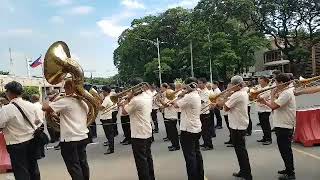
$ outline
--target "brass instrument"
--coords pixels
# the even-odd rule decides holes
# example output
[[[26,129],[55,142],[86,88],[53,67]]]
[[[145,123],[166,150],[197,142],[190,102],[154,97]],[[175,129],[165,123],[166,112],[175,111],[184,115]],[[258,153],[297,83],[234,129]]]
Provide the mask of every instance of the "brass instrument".
[[[287,85],[287,87],[278,91],[277,94],[281,93],[284,90],[290,88],[304,88],[320,80],[320,76],[315,76],[315,77],[304,79],[305,78],[300,78],[300,80],[292,80],[285,83],[280,84],[278,85],[263,89],[249,92],[249,100],[251,101],[255,101],[258,99],[259,95],[268,91],[279,87],[280,86]],[[293,86],[290,86],[291,83],[293,83]]]
[[[209,97],[211,103],[216,103],[217,99],[220,98],[225,98],[225,96],[227,93],[231,93],[237,88],[241,85],[239,84],[237,85],[235,85],[229,88],[228,88],[220,93],[215,95],[211,95],[211,97]]]
[[[127,98],[127,94],[130,92],[133,92],[134,95],[139,94],[143,91],[143,88],[147,86],[148,88],[149,84],[145,82],[141,82],[143,83],[140,83],[126,90],[121,92],[114,95],[111,95],[110,97],[111,101],[115,104]]]
[[[89,111],[87,117],[87,126],[94,122],[98,114],[100,104],[101,100],[98,94],[92,87],[89,92],[83,88],[84,82],[84,73],[80,65],[73,59],[71,57],[70,51],[66,43],[62,41],[57,41],[50,46],[46,53],[44,60],[44,75],[49,84],[55,85],[63,81],[67,75],[67,74],[71,74],[71,78],[75,85],[75,91],[76,97],[82,100],[88,105]],[[50,114],[46,113],[47,120],[48,124],[58,131],[61,129],[59,124],[60,120]]]

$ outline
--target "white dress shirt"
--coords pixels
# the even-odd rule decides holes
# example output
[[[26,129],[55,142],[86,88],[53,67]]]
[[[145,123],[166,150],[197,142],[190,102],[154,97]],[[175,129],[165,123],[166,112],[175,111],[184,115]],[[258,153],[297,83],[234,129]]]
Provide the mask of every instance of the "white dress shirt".
[[[169,105],[169,106],[164,108],[164,118],[170,120],[176,120],[178,119],[177,108],[176,109],[173,105]],[[170,102],[166,97],[164,101],[166,103]]]
[[[17,144],[25,142],[31,140],[33,137],[34,130],[24,118],[23,116],[16,106],[10,103],[8,105],[4,105],[0,110],[0,128],[3,128],[3,131],[5,139],[7,145]],[[11,102],[15,102],[18,106],[20,106],[22,110],[34,126],[35,129],[36,127],[36,121],[40,121],[40,117],[35,105],[29,102],[24,100],[21,98],[16,98],[12,100],[11,101]]]
[[[60,121],[60,141],[63,142],[80,141],[85,139],[89,137],[88,136],[87,134],[89,131],[87,127],[87,119],[88,107],[86,103],[82,100],[69,96],[67,96],[57,101],[53,102],[52,101],[49,105],[53,110],[54,112],[59,113]]]
[[[151,115],[152,109],[152,100],[151,96],[146,93],[142,93],[138,95],[133,97],[129,103],[124,107],[125,111],[129,114],[130,120],[131,133],[131,137],[134,138],[146,139],[152,137]]]
[[[270,112],[272,111],[269,107],[264,104],[262,104],[258,102],[256,102],[256,111],[259,112]],[[260,94],[260,97],[268,101],[270,100],[271,92],[272,91],[267,91],[265,92]],[[265,89],[263,88],[259,85],[258,87],[258,91],[259,90]],[[264,87],[267,88],[269,88],[269,86]]]
[[[110,98],[110,95],[109,95],[105,97],[103,101],[102,105],[104,108],[104,109],[109,108],[114,105],[113,104],[113,103]],[[105,120],[113,119],[112,118],[112,110],[111,110],[107,112],[106,112],[103,110],[100,113],[100,119]],[[102,113],[104,114],[101,114]]]
[[[181,111],[181,118],[180,129],[181,131],[185,131],[193,133],[197,133],[201,132],[201,123],[200,119],[201,107],[201,99],[198,92],[196,91],[192,91],[184,96],[184,97],[177,101],[177,105],[180,107]]]
[[[157,91],[155,90],[151,91],[150,89],[150,92],[152,96],[153,100],[152,109],[159,109],[158,105],[156,104],[156,100],[155,97],[156,99],[155,95],[157,94]]]
[[[42,110],[42,104],[39,102],[35,102],[37,103],[33,103],[36,108],[38,114],[42,124],[44,121],[44,112]]]
[[[229,123],[230,128],[234,129],[235,130],[243,130],[247,129],[249,123],[248,108],[249,99],[247,91],[247,87],[246,89],[245,87],[240,90],[235,92],[230,96],[228,100],[225,104],[230,110],[228,111]]]
[[[214,95],[217,95],[221,93],[221,91],[218,87],[216,88],[213,90],[212,90]]]
[[[274,110],[273,113],[273,123],[274,127],[276,127],[292,129],[295,127],[296,115],[296,104],[295,97],[293,91],[294,90],[290,88],[283,91],[283,92],[279,94],[279,96],[275,101],[276,104],[280,106],[280,108]]]
[[[202,114],[208,114],[210,113],[209,109],[211,108],[207,105],[209,105],[209,97],[212,93],[212,91],[211,91],[206,88],[202,89],[198,89],[200,90],[198,91],[201,99],[201,110],[204,109],[202,112]]]

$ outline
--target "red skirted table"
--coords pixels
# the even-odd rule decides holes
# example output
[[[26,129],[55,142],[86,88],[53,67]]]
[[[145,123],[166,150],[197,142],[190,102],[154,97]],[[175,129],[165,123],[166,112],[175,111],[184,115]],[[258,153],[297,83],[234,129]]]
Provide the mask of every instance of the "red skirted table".
[[[9,155],[6,148],[6,144],[3,133],[1,131],[0,134],[0,173],[4,173],[7,172],[7,171],[12,169]]]
[[[294,138],[295,142],[297,142],[301,143],[306,147],[310,147],[316,144],[320,144],[320,109],[316,108],[318,109],[312,108],[314,109],[297,110],[296,125],[295,133]]]

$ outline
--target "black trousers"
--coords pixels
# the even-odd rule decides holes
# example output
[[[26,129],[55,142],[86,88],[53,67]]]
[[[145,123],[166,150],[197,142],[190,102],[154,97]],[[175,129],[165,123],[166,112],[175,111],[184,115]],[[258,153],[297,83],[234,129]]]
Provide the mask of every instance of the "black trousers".
[[[248,106],[248,112],[249,120],[249,124],[247,128],[247,132],[250,136],[252,133],[252,122],[250,112],[251,108],[252,107]]]
[[[102,119],[100,120],[103,125],[102,125],[104,132],[109,144],[109,147],[112,151],[114,148],[114,126],[113,121],[112,119],[104,120]]]
[[[210,129],[211,125],[211,123],[210,114],[202,114],[201,113],[200,118],[202,125],[202,129],[201,134],[204,142],[204,146],[207,147],[211,147],[209,148],[213,147],[212,140],[212,133]]]
[[[224,117],[229,133],[229,141],[231,141],[231,133],[230,130],[231,132],[229,124],[228,115],[224,115]]]
[[[231,128],[230,130],[231,134],[231,139],[234,146],[235,151],[238,161],[240,168],[240,174],[248,180],[252,180],[251,169],[248,154],[246,147],[245,138],[247,132],[245,131],[247,130],[235,130]]]
[[[112,114],[112,121],[114,124],[114,134],[116,137],[119,133],[118,132],[117,117],[118,111],[113,111]]]
[[[214,118],[215,120],[214,116],[215,118],[214,110],[210,110],[210,118],[209,116],[210,120],[210,125],[209,126],[212,137],[216,137],[215,126],[215,122]]]
[[[271,113],[269,112],[258,112],[259,122],[260,122],[263,133],[263,140],[272,141],[271,132],[271,127],[269,119],[269,117]]]
[[[72,179],[73,180],[89,180],[90,176],[89,166],[87,161],[86,148],[86,147],[88,143],[88,139],[84,139],[86,140],[67,142],[61,142],[61,154],[63,158],[69,173]]]
[[[281,128],[277,127],[275,128],[275,132],[276,134],[278,147],[282,158],[284,162],[286,168],[286,172],[290,175],[294,174],[294,162],[292,150],[291,146],[291,142],[293,134],[293,129]]]
[[[98,138],[97,137],[96,122],[93,122],[89,127],[89,129],[90,137],[94,139],[94,138]]]
[[[130,123],[130,119],[129,115],[125,116],[121,116],[121,120],[123,132],[124,132],[125,140],[130,141],[131,139],[131,134]]]
[[[40,173],[35,152],[36,149],[34,140],[33,139],[22,143],[11,145],[7,145],[7,149],[10,156],[12,169],[16,180],[41,180]]]
[[[169,137],[169,131],[168,133],[169,130],[169,126],[168,128],[169,124],[168,126],[169,123],[167,122],[169,121],[164,118],[164,122],[166,134],[166,137],[169,138],[168,135]]]
[[[175,119],[165,119],[166,123],[167,121],[168,131],[168,137],[171,142],[173,147],[180,147],[178,134],[177,125],[177,120]]]
[[[181,116],[181,112],[178,112],[178,123],[180,126]]]
[[[154,126],[154,130],[157,131],[159,130],[158,126],[157,111],[159,110],[155,109],[152,109],[151,115]]]
[[[47,126],[48,131],[50,136],[50,142],[53,143],[59,141],[60,136],[60,132],[57,131],[53,128],[49,126]]]
[[[202,157],[199,144],[200,134],[201,133],[192,133],[184,131],[181,131],[180,139],[183,153],[184,155],[188,177],[188,180],[203,180],[204,178],[203,160]]]
[[[217,126],[222,126],[222,119],[220,111],[218,108],[214,108],[214,111],[213,109],[216,118],[217,120]]]
[[[138,174],[139,180],[155,180],[154,172],[153,161],[151,151],[151,145],[152,141],[151,138],[145,139],[131,138],[133,152],[136,166]]]

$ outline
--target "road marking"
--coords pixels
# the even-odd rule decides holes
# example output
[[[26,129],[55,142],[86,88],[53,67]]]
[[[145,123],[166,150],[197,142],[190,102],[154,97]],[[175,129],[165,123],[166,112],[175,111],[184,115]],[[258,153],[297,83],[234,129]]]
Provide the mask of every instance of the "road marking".
[[[320,156],[315,155],[304,151],[296,148],[291,148],[294,150],[307,156],[309,156],[318,160],[320,160]]]

